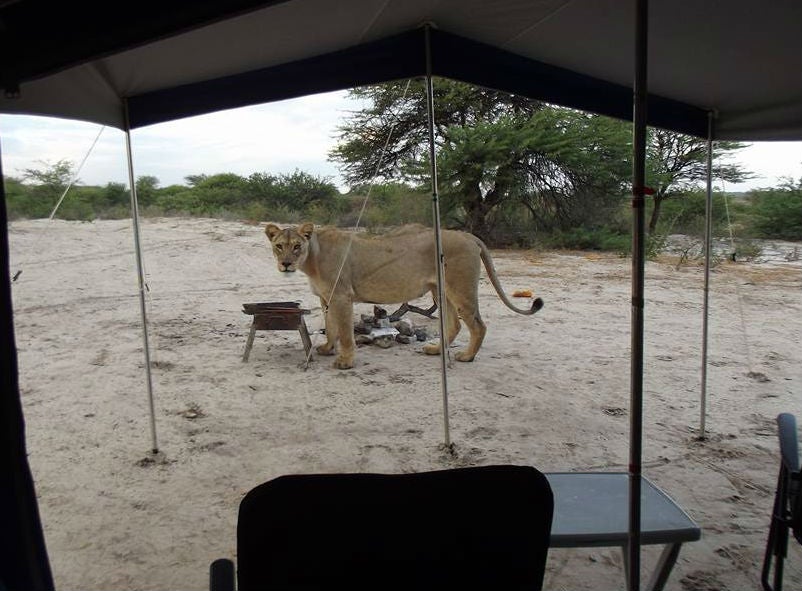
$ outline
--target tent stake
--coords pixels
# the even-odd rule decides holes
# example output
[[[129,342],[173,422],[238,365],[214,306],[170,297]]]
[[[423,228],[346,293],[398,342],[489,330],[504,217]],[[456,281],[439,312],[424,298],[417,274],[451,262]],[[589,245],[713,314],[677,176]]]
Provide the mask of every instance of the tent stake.
[[[441,382],[442,388],[444,430],[444,444],[448,449],[451,445],[449,423],[447,372],[448,345],[447,326],[447,308],[444,289],[444,256],[442,248],[442,243],[438,189],[434,127],[434,105],[432,73],[430,29],[428,25],[425,30],[426,58],[426,83],[429,150],[432,186],[432,196],[436,257],[437,283],[440,332]]]
[[[125,104],[125,117],[126,123],[125,128],[126,148],[129,178],[132,217],[138,278],[139,296],[143,335],[143,345],[145,361],[150,419],[151,443],[151,452],[156,455],[159,451],[157,439],[153,385],[151,367],[147,317],[145,297],[145,285],[140,238],[140,231],[138,205],[134,175],[130,131],[130,126],[128,120],[128,103],[126,99]]]

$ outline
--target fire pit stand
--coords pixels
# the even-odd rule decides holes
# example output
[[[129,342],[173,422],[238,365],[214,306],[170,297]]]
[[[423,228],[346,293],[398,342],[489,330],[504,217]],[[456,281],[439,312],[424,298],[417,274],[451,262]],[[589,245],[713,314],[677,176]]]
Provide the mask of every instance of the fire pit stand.
[[[254,316],[243,356],[243,362],[247,362],[253,345],[256,330],[298,330],[307,356],[309,358],[312,345],[309,333],[303,315],[309,314],[310,310],[300,308],[299,302],[265,302],[261,303],[243,303],[243,313]]]

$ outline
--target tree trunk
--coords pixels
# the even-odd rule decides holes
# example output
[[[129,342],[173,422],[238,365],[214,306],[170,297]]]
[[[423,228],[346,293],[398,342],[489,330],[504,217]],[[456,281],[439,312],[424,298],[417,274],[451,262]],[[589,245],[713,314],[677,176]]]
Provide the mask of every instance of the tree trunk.
[[[655,232],[659,217],[662,202],[665,198],[665,196],[658,193],[654,193],[654,205],[650,219],[648,227],[649,234],[653,234]]]
[[[486,217],[489,210],[488,210],[480,188],[478,182],[467,188],[464,194],[463,201],[466,213],[466,220],[467,230],[477,236],[484,241],[488,236],[489,230]]]
[[[468,231],[486,242],[488,239],[490,230],[488,226],[487,217],[487,212],[482,201],[472,202],[467,210],[468,216]]]

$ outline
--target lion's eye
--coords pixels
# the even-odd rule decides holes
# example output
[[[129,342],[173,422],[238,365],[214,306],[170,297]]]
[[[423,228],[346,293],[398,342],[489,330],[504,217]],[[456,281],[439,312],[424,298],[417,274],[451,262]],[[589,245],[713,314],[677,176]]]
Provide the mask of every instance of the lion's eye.
[[[301,248],[301,246],[299,244],[295,244],[297,245],[294,245],[293,250],[295,252],[300,252]]]
[[[283,246],[279,244],[275,244],[277,245],[274,245],[275,249],[280,252],[283,250]]]

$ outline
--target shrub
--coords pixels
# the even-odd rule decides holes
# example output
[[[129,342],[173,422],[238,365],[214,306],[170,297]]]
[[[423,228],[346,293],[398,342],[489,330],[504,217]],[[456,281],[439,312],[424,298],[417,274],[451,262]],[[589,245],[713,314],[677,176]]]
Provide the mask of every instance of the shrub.
[[[362,226],[369,229],[377,229],[413,223],[432,225],[432,209],[431,196],[427,193],[416,191],[405,185],[391,184],[382,186],[375,186],[371,191],[362,222]],[[352,217],[357,214],[364,200],[365,192],[359,194],[351,195]]]
[[[624,234],[605,226],[595,228],[578,227],[567,230],[558,230],[541,238],[545,247],[581,250],[594,250],[627,253],[631,250],[631,239],[628,234]]]
[[[790,179],[784,179],[780,186],[776,188],[756,190],[751,192],[750,197],[752,208],[752,216],[750,222],[747,226],[747,231],[755,237],[789,240],[802,240],[802,177],[795,183]]]
[[[657,232],[665,235],[674,234],[683,234],[691,236],[703,236],[705,231],[706,213],[706,194],[702,192],[695,192],[684,195],[677,195],[665,200],[661,207],[661,215],[657,228]],[[732,198],[720,193],[713,193],[712,216],[713,235],[727,234],[729,224],[738,225],[746,214],[747,204],[742,200]]]

